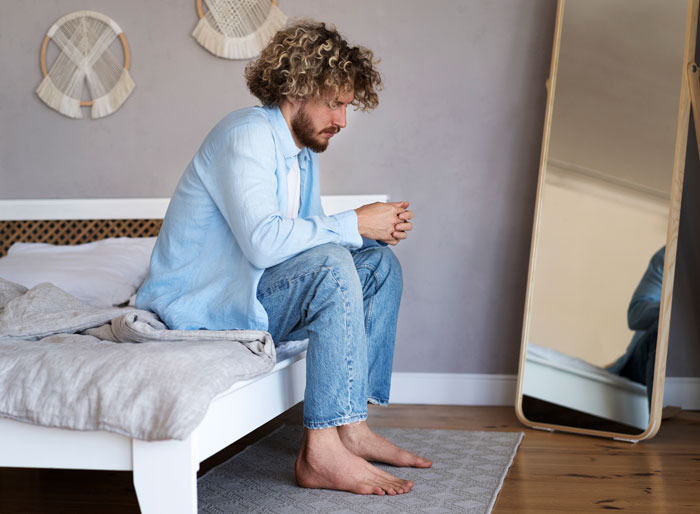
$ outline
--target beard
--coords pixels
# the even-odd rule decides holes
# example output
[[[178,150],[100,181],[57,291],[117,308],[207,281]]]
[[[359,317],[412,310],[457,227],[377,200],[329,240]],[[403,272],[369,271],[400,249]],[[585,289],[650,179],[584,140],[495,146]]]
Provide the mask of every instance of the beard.
[[[292,118],[291,123],[292,130],[297,140],[303,145],[316,153],[321,153],[327,149],[329,140],[319,135],[325,132],[334,133],[340,132],[338,127],[329,127],[317,132],[314,127],[310,117],[304,107],[302,106]]]

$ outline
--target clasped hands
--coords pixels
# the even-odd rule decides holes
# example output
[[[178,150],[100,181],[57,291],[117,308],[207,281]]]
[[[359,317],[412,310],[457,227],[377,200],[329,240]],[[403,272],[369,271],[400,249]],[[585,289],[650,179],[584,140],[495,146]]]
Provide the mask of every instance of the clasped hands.
[[[360,207],[354,211],[357,213],[359,233],[362,237],[384,242],[391,245],[396,245],[402,240],[408,237],[407,232],[411,230],[413,226],[410,220],[413,219],[413,212],[408,210],[409,202],[404,201],[402,202],[377,202]]]

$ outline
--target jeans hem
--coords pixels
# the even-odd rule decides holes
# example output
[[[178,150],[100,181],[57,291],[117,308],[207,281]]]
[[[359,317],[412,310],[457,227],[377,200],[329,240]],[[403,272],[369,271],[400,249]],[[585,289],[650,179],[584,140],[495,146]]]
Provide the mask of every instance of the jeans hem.
[[[367,419],[367,413],[362,414],[358,414],[353,416],[346,416],[328,421],[316,422],[307,421],[305,418],[304,422],[304,427],[308,429],[321,429],[339,426],[358,422],[363,421]]]
[[[368,399],[368,403],[374,404],[374,405],[387,406],[389,402],[388,399],[379,398],[373,397],[369,397]]]

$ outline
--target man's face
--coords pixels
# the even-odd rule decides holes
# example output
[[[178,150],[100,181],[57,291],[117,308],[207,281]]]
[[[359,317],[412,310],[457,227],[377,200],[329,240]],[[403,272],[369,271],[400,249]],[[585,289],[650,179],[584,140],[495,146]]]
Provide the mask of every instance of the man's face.
[[[318,153],[322,152],[327,148],[330,138],[346,126],[346,107],[354,100],[354,92],[347,92],[340,95],[335,99],[328,100],[320,99],[313,99],[305,100],[291,119],[291,128],[297,143],[307,147]]]

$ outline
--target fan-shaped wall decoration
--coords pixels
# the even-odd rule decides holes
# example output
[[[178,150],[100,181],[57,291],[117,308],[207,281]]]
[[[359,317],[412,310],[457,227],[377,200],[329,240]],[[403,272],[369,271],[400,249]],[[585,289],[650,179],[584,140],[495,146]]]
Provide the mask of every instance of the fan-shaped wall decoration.
[[[208,10],[204,14],[202,0],[196,0],[196,7],[199,20],[192,34],[195,39],[206,49],[217,56],[232,59],[247,59],[259,54],[272,37],[286,22],[287,18],[277,6],[276,0],[203,0]]]
[[[71,118],[82,119],[81,106],[91,106],[91,118],[100,118],[115,112],[124,102],[131,93],[135,85],[129,73],[130,53],[126,38],[117,23],[101,13],[90,11],[76,11],[62,17],[51,26],[44,39],[41,50],[41,69],[44,77],[36,91],[37,95],[50,107]],[[46,64],[46,52],[50,39],[58,46],[60,53],[48,72]],[[123,48],[124,64],[119,63],[108,49],[118,36]],[[81,101],[85,83],[87,83],[91,101]]]

